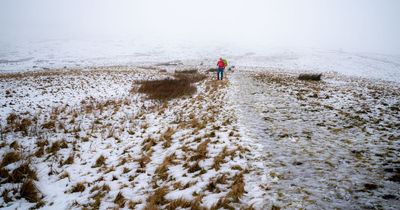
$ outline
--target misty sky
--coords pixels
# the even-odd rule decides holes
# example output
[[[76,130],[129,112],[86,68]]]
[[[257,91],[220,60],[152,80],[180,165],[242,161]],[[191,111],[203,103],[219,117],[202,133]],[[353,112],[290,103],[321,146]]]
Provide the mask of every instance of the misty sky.
[[[0,41],[12,44],[22,41],[54,39],[104,40],[117,39],[131,39],[146,42],[179,42],[217,44],[232,43],[245,46],[254,46],[314,47],[326,49],[342,49],[352,51],[374,52],[394,54],[400,54],[400,0],[197,0],[92,0],[0,0]]]

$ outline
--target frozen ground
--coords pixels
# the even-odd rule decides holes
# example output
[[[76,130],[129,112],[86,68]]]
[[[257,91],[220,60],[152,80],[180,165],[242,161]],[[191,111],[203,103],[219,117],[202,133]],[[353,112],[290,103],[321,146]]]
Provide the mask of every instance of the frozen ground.
[[[296,80],[296,74],[266,69],[261,71],[247,70],[238,70],[230,77],[229,101],[237,112],[239,121],[245,137],[262,144],[264,152],[262,157],[270,176],[275,178],[269,195],[278,194],[278,205],[286,209],[397,209],[400,204],[400,181],[393,178],[400,173],[400,88],[397,83],[379,82],[341,76],[336,74],[326,74],[322,82],[301,82]]]
[[[212,48],[205,50],[187,47],[167,48],[140,46],[123,42],[93,43],[86,47],[74,41],[59,41],[0,47],[0,112],[1,134],[0,157],[15,150],[23,155],[23,159],[0,167],[1,189],[0,205],[7,209],[24,209],[37,205],[45,209],[98,208],[104,209],[121,207],[141,209],[185,207],[267,209],[280,207],[284,209],[369,209],[396,209],[400,204],[399,178],[400,174],[400,107],[400,57],[385,55],[336,51],[267,49],[263,51],[247,51],[242,49]],[[196,83],[197,93],[193,96],[161,103],[147,99],[144,95],[137,93],[138,81],[174,77],[174,71],[195,68],[210,76],[204,81]],[[27,164],[38,173],[35,182],[43,196],[37,204],[30,203],[20,195],[21,179],[30,174],[20,168]],[[227,72],[228,81],[217,83],[208,71],[220,55],[227,56],[231,64],[236,66],[235,72]],[[298,72],[324,72],[323,82],[301,82],[296,79]]]
[[[233,109],[225,105],[228,81],[220,82],[209,78],[196,84],[197,92],[194,96],[176,99],[164,103],[147,99],[144,95],[137,92],[140,80],[173,77],[174,73],[162,71],[157,67],[143,69],[126,67],[105,67],[80,70],[60,70],[1,75],[1,137],[0,154],[2,158],[0,172],[1,187],[0,207],[6,209],[27,209],[32,207],[47,209],[103,209],[118,208],[141,209],[175,209],[179,207],[200,209],[243,208],[270,209],[274,204],[276,196],[266,196],[271,179],[256,149],[262,147],[250,139],[242,140]],[[33,180],[39,192],[39,196],[33,193],[36,189],[26,187],[27,180]]]
[[[373,53],[347,52],[340,50],[326,50],[310,48],[288,48],[264,46],[259,46],[252,48],[238,46],[233,43],[227,43],[216,45],[200,45],[185,43],[151,43],[140,40],[121,39],[111,40],[81,40],[68,39],[64,40],[40,40],[28,42],[17,42],[13,44],[5,42],[0,42],[0,72],[39,70],[45,68],[68,68],[119,65],[138,66],[176,60],[186,65],[194,65],[215,63],[216,59],[221,56],[227,57],[231,64],[243,68],[249,67],[263,69],[267,68],[282,69],[289,71],[305,71],[336,72],[347,75],[394,81],[400,82],[400,55],[389,55]]]

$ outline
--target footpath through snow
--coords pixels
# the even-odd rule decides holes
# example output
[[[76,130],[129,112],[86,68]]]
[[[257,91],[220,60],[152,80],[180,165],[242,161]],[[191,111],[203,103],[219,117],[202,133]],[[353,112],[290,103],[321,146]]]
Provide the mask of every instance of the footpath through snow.
[[[296,74],[270,70],[254,71],[240,69],[230,76],[231,85],[228,93],[231,105],[237,111],[239,126],[243,134],[242,141],[255,142],[262,145],[256,154],[264,154],[259,159],[264,163],[273,181],[267,196],[277,196],[276,205],[286,209],[371,209],[397,209],[400,204],[400,186],[399,182],[400,162],[400,120],[400,89],[398,84],[364,80],[357,78],[348,78],[333,74],[324,74],[324,82],[303,82],[297,80]]]

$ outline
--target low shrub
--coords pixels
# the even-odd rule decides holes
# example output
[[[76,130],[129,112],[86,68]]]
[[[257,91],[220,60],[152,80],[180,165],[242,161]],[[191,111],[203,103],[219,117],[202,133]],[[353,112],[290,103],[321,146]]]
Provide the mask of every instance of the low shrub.
[[[317,81],[320,81],[321,79],[322,74],[300,74],[298,77],[299,80]]]

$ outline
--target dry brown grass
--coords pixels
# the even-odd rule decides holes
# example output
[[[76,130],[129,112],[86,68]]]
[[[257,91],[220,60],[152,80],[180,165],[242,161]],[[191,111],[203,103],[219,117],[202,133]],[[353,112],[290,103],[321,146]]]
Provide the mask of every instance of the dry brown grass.
[[[207,148],[210,141],[208,138],[207,140],[206,140],[199,144],[196,150],[196,155],[195,155],[190,158],[191,161],[197,161],[205,159],[207,154]]]
[[[155,172],[159,178],[165,181],[168,177],[168,168],[171,164],[175,164],[174,160],[175,162],[176,157],[175,153],[174,153],[170,155],[166,157],[165,157],[164,161],[156,168]]]
[[[85,191],[86,188],[83,182],[80,182],[76,184],[77,185],[72,186],[69,192],[72,193],[81,192]]]
[[[148,138],[144,140],[142,144],[143,146],[143,151],[149,152],[156,143],[155,139],[151,138]]]
[[[9,152],[4,155],[3,156],[0,166],[1,167],[7,166],[7,165],[21,160],[22,156],[20,152],[12,151],[10,152]]]
[[[2,192],[1,196],[3,199],[4,203],[8,203],[12,201],[12,197],[11,199],[8,194],[10,191],[11,190],[6,189]]]
[[[300,74],[298,77],[299,80],[317,81],[320,81],[321,79],[322,74],[308,74],[304,73],[306,74]]]
[[[171,146],[172,142],[172,136],[175,132],[176,131],[172,128],[169,128],[161,135],[160,139],[164,142],[163,145],[164,148],[169,148]]]
[[[9,182],[18,183],[24,182],[22,181],[26,179],[34,180],[38,180],[37,174],[35,170],[31,169],[30,164],[30,162],[29,161],[22,164],[17,168],[12,171],[9,176],[8,179]]]
[[[147,210],[158,210],[160,205],[164,205],[166,202],[165,198],[164,197],[168,192],[168,187],[164,186],[155,190],[153,194],[148,197],[147,202],[147,203],[144,209]]]
[[[189,167],[188,171],[189,173],[193,173],[202,169],[199,164],[199,161],[197,161]]]
[[[121,208],[123,208],[124,207],[126,202],[126,198],[123,196],[122,192],[119,192],[115,198],[113,202],[119,206]]]
[[[16,123],[14,122],[18,119],[18,115],[14,114],[16,113],[12,113],[8,115],[6,119],[8,125],[10,125],[14,123]]]
[[[58,152],[60,149],[64,148],[68,148],[68,142],[67,144],[66,140],[61,140],[53,142],[51,146],[48,149],[47,147],[47,152],[50,153],[54,154]]]
[[[245,172],[240,172],[234,177],[234,181],[231,187],[231,190],[228,192],[227,197],[232,197],[235,202],[239,202],[239,200],[243,195],[245,191],[244,190],[244,186],[245,186],[243,174]]]
[[[162,80],[146,81],[141,82],[141,85],[137,92],[147,94],[150,99],[163,100],[167,100],[193,94],[197,91],[197,88],[193,85],[191,83],[189,79],[183,79],[175,80],[170,79],[166,79]]]
[[[28,134],[28,130],[31,125],[33,124],[32,120],[28,119],[29,118],[25,118],[23,119],[18,123],[16,125],[15,131],[19,131],[24,133],[23,134],[27,135]]]
[[[217,172],[220,168],[221,164],[225,163],[225,157],[229,155],[229,153],[226,146],[225,146],[221,152],[214,158],[214,162],[213,167]]]
[[[74,154],[70,154],[68,158],[67,159],[63,161],[62,165],[69,165],[74,163]]]
[[[231,201],[230,203],[229,199],[225,198],[220,198],[222,199],[219,199],[217,203],[211,206],[210,210],[217,210],[222,209],[235,210],[235,208],[230,205]]]
[[[100,167],[105,165],[105,162],[106,158],[102,155],[100,155],[97,159],[94,166],[92,167]]]
[[[181,208],[188,208],[192,207],[192,201],[187,200],[182,198],[178,199],[169,201],[167,206],[166,209],[170,210],[174,210],[180,207]]]
[[[41,194],[37,187],[32,179],[25,179],[20,189],[20,195],[21,197],[26,199],[27,201],[35,203],[41,201]]]
[[[147,163],[149,163],[151,161],[150,157],[143,153],[142,153],[141,157],[137,160],[139,164],[140,168],[144,169],[146,167]]]
[[[56,126],[55,125],[55,121],[51,121],[53,120],[49,121],[43,124],[42,127],[42,128],[52,130],[53,128],[54,130]]]
[[[201,81],[207,78],[207,76],[206,75],[197,73],[197,71],[191,71],[188,73],[183,72],[185,71],[179,71],[181,72],[176,72],[174,76],[178,79],[181,80],[189,81],[191,83],[196,83]]]

